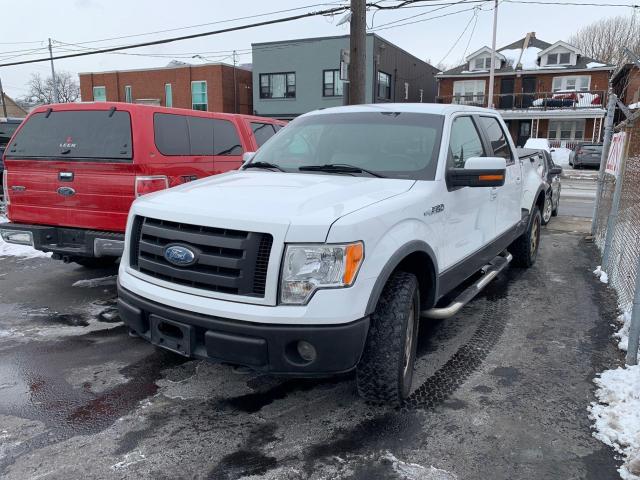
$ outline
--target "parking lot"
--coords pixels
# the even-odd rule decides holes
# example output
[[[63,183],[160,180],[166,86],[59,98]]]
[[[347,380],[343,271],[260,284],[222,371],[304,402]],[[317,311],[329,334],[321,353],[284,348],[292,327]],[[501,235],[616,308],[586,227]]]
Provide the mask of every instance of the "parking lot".
[[[609,449],[592,437],[586,407],[594,400],[592,378],[620,355],[609,338],[615,302],[605,287],[592,279],[594,248],[578,231],[588,226],[573,191],[590,188],[591,180],[576,180],[561,203],[560,214],[544,232],[538,261],[532,270],[509,269],[451,320],[421,322],[415,390],[402,409],[367,405],[356,394],[353,376],[311,380],[289,380],[261,375],[231,366],[190,361],[128,335],[115,312],[115,269],[91,271],[45,258],[0,257],[0,474],[5,479],[44,478],[186,478],[359,479],[382,478],[419,479],[525,479],[536,478],[595,479],[615,478],[617,466]]]

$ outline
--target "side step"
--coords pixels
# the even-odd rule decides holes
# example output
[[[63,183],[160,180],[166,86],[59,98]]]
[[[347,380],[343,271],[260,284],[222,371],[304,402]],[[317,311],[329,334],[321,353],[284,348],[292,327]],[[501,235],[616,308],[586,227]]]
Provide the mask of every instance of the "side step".
[[[506,252],[497,256],[481,269],[483,275],[473,284],[460,293],[453,302],[446,307],[438,308],[432,308],[421,312],[421,316],[434,319],[443,319],[448,318],[454,315],[465,305],[470,301],[479,293],[502,271],[506,268],[513,258],[510,253]]]

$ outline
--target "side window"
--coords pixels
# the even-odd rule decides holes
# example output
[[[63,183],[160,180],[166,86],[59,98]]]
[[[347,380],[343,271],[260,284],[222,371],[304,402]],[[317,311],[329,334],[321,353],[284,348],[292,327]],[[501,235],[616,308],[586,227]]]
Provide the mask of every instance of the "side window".
[[[451,129],[451,134],[449,146],[449,165],[455,168],[464,168],[466,160],[472,157],[482,157],[486,156],[480,136],[471,117],[467,116],[462,116],[454,119]]]
[[[479,118],[487,135],[493,150],[493,155],[497,157],[505,158],[508,165],[511,164],[515,161],[512,154],[506,135],[499,122],[495,117],[483,117],[485,116]]]
[[[242,145],[235,126],[232,122],[226,120],[214,119],[214,123],[213,127],[214,131],[214,155],[243,155],[243,150]]]
[[[264,123],[252,122],[251,125],[254,136],[258,147],[260,147],[270,138],[275,134],[274,126],[268,123]]]
[[[188,121],[190,142],[190,151],[191,155],[199,155],[210,156],[214,154],[214,123],[213,119],[201,117],[188,117]]]
[[[156,113],[154,116],[154,137],[156,146],[161,154],[166,155],[190,155],[189,130],[187,124],[187,117],[182,115],[177,115]]]

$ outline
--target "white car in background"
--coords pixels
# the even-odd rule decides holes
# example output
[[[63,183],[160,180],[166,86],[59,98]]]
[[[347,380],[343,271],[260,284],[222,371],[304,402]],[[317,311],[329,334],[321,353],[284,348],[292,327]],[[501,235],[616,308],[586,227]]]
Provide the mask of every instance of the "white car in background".
[[[569,167],[569,160],[572,150],[564,147],[558,148],[551,147],[548,139],[540,138],[529,138],[526,142],[524,146],[525,149],[545,150],[551,154],[553,162],[558,165],[564,167]]]

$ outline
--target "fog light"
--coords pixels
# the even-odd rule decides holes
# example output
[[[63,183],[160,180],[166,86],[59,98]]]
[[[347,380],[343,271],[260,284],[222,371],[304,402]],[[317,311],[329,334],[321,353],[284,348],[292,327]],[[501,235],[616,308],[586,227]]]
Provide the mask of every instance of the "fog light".
[[[0,233],[4,241],[8,243],[18,244],[25,245],[33,246],[33,237],[31,232],[23,231],[1,230],[0,229]]]
[[[317,355],[316,350],[314,346],[308,342],[300,340],[297,344],[297,349],[298,353],[302,359],[308,362],[311,362],[315,360]]]

